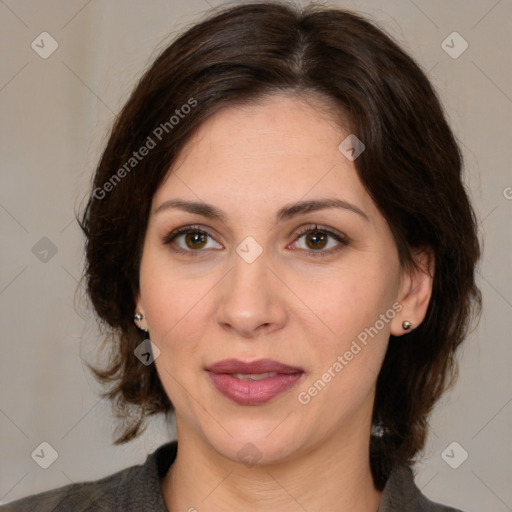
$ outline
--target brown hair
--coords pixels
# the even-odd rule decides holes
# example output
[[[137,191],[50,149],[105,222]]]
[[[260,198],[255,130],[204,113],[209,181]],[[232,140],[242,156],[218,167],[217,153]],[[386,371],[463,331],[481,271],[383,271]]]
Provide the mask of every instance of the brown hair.
[[[301,9],[279,3],[257,3],[225,8],[190,28],[160,54],[139,82],[115,123],[95,174],[93,189],[80,222],[86,237],[86,278],[88,294],[98,315],[108,329],[109,360],[106,368],[93,370],[107,388],[105,395],[111,399],[120,421],[117,444],[126,442],[139,434],[148,415],[172,411],[172,405],[161,384],[154,365],[143,366],[133,353],[144,337],[133,323],[134,297],[139,285],[139,265],[152,197],[184,145],[205,119],[226,105],[254,101],[277,92],[323,95],[367,148],[354,162],[360,179],[392,229],[402,266],[413,264],[412,248],[430,246],[436,259],[432,296],[424,322],[404,337],[390,337],[389,346],[377,383],[373,420],[381,434],[370,436],[371,465],[376,484],[381,488],[392,467],[412,461],[425,444],[428,414],[456,374],[455,352],[481,308],[481,297],[473,276],[480,253],[475,216],[461,178],[462,157],[432,85],[417,64],[375,25],[355,14],[343,10],[310,5]]]

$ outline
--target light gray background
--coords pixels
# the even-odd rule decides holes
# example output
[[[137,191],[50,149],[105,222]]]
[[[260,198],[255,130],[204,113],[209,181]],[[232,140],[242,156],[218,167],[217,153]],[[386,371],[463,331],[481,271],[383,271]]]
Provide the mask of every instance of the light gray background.
[[[146,454],[173,435],[172,428],[156,420],[143,437],[123,447],[111,447],[111,419],[109,405],[97,397],[98,387],[82,365],[81,356],[90,358],[99,338],[93,319],[84,306],[76,305],[75,292],[81,272],[83,240],[73,214],[87,190],[110,125],[144,68],[173,37],[220,1],[208,0],[149,1],[56,0],[48,1],[0,0],[0,36],[2,48],[0,75],[2,185],[0,189],[0,224],[2,232],[0,279],[0,305],[2,324],[0,408],[0,503],[72,482],[99,478],[131,464],[143,462]],[[468,183],[478,214],[486,248],[478,277],[485,303],[481,322],[461,353],[460,380],[433,414],[431,435],[416,479],[426,496],[468,511],[512,511],[512,409],[511,354],[512,278],[510,266],[512,197],[511,148],[512,94],[510,61],[512,4],[510,0],[361,1],[337,0],[329,4],[363,12],[396,37],[428,73],[444,103],[452,125],[464,149]],[[58,459],[45,471],[35,463],[30,454],[45,440],[58,451]],[[50,33],[60,46],[48,59],[42,59],[30,46],[43,30]],[[455,440],[470,454],[458,469],[450,468],[441,457],[442,451]],[[469,48],[455,60],[440,45],[455,30],[469,43]],[[31,249],[43,237],[49,238],[59,251],[45,262],[39,260]]]

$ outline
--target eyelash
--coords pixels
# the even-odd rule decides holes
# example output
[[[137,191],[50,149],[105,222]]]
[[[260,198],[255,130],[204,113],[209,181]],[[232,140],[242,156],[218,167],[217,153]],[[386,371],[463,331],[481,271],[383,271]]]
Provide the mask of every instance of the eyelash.
[[[348,245],[349,241],[348,237],[337,231],[315,224],[306,226],[299,231],[296,235],[293,243],[297,242],[300,238],[309,233],[320,232],[334,239],[342,245],[339,247],[325,251],[323,250],[314,251],[301,249],[309,256],[314,257],[323,257],[328,256],[340,250],[344,246]],[[197,234],[203,234],[213,239],[213,238],[209,232],[196,225],[187,225],[176,229],[164,237],[162,241],[164,245],[170,245],[179,235],[192,233]],[[201,250],[186,250],[179,248],[173,247],[172,251],[182,254],[192,255],[195,257],[200,256]]]

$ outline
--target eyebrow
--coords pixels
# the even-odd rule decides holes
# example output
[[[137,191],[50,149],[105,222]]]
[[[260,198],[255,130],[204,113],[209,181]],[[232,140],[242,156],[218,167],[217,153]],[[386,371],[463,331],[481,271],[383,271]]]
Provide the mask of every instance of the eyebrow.
[[[326,199],[321,199],[297,202],[283,207],[276,213],[276,223],[307,213],[330,208],[340,208],[354,213],[369,221],[368,215],[357,206],[344,200],[328,198]],[[164,202],[154,210],[154,214],[173,208],[182,210],[193,214],[197,214],[213,220],[217,220],[223,223],[227,223],[227,216],[223,211],[213,206],[206,203],[177,199],[173,199]]]

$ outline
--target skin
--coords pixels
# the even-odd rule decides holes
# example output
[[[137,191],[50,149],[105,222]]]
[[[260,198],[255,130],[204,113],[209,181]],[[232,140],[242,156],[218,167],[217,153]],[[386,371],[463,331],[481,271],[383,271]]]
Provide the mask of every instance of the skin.
[[[403,270],[389,226],[360,182],[353,164],[337,148],[347,134],[329,117],[319,99],[276,94],[252,105],[226,107],[208,119],[187,145],[153,199],[140,269],[140,289],[135,306],[146,317],[138,325],[149,328],[152,340],[161,352],[155,363],[164,388],[175,407],[179,453],[162,483],[163,496],[170,512],[196,510],[200,512],[242,510],[282,512],[324,510],[376,512],[382,495],[374,488],[369,465],[369,441],[376,380],[391,333],[397,336],[405,333],[401,323],[407,319],[416,327],[424,318],[433,285],[424,251],[416,256],[420,269]],[[305,370],[298,385],[260,406],[245,406],[234,403],[216,390],[203,368],[226,357],[249,361],[267,357]],[[402,308],[352,360],[307,404],[299,403],[298,394],[313,385],[348,349],[359,333],[371,326],[397,302]],[[299,201],[327,198],[344,200],[358,207],[368,218],[343,208],[326,208],[276,222],[276,211]],[[156,211],[166,200],[178,199],[208,203],[225,212],[223,222],[173,207]],[[162,241],[173,229],[191,224],[198,226],[212,235],[199,240],[181,235],[168,245]],[[330,237],[321,242],[313,235],[297,236],[302,227],[334,229],[349,238],[345,245]],[[248,235],[254,238],[264,251],[250,264],[235,251]],[[245,464],[238,452],[251,442],[260,458],[254,465]]]

